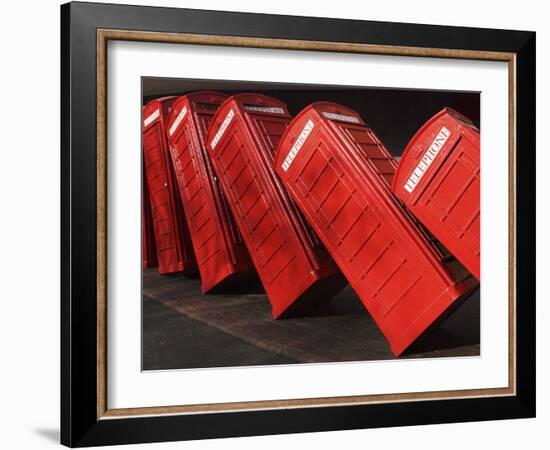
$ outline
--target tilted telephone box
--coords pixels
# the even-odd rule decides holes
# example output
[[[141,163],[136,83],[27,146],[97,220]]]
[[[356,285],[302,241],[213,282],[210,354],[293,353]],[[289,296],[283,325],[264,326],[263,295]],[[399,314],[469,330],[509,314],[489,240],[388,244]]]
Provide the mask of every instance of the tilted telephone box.
[[[476,278],[480,281],[480,136],[479,131],[470,120],[450,108],[445,108],[423,125],[409,143],[400,161],[392,186],[393,191],[417,218]]]
[[[172,105],[167,124],[168,142],[179,191],[183,204],[201,280],[203,294],[246,278],[254,269],[246,247],[238,230],[211,164],[205,145],[206,132],[214,114],[227,95],[214,92],[196,92],[178,98]]]
[[[374,133],[355,111],[333,103],[319,102],[306,107],[289,125],[278,147],[274,168],[286,188],[332,256],[387,339],[394,354],[399,355],[431,325],[460,302],[477,283],[456,261],[444,262],[444,257],[390,191],[390,184],[397,165],[394,159]]]
[[[269,97],[257,94],[239,94],[226,100],[216,113],[209,128],[206,141],[211,160],[236,221],[272,307],[272,314],[276,318],[285,313],[304,311],[307,306],[331,298],[345,286],[346,282],[326,250],[308,226],[273,171],[272,165],[276,147],[291,118],[284,103]]]
[[[143,135],[142,139],[145,170],[149,192],[157,252],[160,274],[165,274],[179,272],[196,272],[196,264],[180,198],[177,190],[165,132],[165,122],[175,97],[165,97],[150,101],[143,110]]]
[[[142,177],[142,201],[141,205],[142,209],[142,221],[141,225],[142,231],[142,258],[143,268],[153,268],[158,266],[158,261],[155,240],[151,207],[150,203],[149,192],[145,175],[144,167],[143,166]]]

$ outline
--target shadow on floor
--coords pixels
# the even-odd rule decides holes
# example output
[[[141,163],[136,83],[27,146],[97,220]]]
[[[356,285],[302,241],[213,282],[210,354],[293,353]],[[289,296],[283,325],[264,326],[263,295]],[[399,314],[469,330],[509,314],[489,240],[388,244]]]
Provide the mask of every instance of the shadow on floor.
[[[43,438],[48,441],[58,444],[60,443],[60,433],[59,429],[55,428],[40,428],[34,430],[35,433]]]
[[[348,286],[330,301],[318,307],[316,312],[303,317],[273,320],[270,305],[264,293],[227,293],[216,295],[201,295],[199,280],[182,277],[161,277],[153,270],[143,272],[143,369],[177,369],[255,365],[379,360],[395,359],[386,340],[352,289]],[[479,356],[480,329],[479,290],[476,290],[446,321],[425,334],[400,359],[438,357]]]

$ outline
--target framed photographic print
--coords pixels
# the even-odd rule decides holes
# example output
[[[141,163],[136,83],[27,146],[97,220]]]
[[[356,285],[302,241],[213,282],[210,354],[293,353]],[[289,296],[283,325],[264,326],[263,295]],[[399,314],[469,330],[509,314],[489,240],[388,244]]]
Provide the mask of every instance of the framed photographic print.
[[[62,100],[62,194],[61,441],[70,447],[533,417],[535,413],[535,33],[530,32],[70,2],[61,7]]]

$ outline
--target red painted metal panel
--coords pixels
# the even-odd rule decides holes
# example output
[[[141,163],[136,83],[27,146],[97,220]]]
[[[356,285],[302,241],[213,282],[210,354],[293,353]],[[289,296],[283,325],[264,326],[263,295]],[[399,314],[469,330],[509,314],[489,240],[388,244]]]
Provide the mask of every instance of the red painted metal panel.
[[[165,130],[165,122],[175,97],[166,97],[150,101],[143,110],[143,151],[145,169],[149,191],[159,266],[159,273],[163,274],[179,272],[196,272],[196,264],[180,198],[175,183],[173,169],[169,153]]]
[[[393,192],[404,202],[406,206],[418,219],[476,278],[480,281],[480,136],[479,131],[470,120],[450,108],[445,108],[423,125],[409,143],[400,162],[392,187]]]
[[[205,135],[214,114],[227,95],[213,92],[197,92],[178,98],[172,106],[167,123],[168,142],[180,194],[186,214],[187,223],[190,231],[198,267],[201,277],[203,294],[215,288],[240,279],[254,271],[252,263],[214,172],[204,144]]]
[[[142,256],[143,268],[152,268],[158,266],[157,252],[154,233],[152,213],[150,203],[149,192],[145,175],[145,170],[143,164],[142,187]]]
[[[465,272],[456,275],[456,266],[451,271],[444,261],[444,256],[427,237],[390,191],[390,183],[396,168],[396,162],[373,132],[354,111],[333,103],[319,102],[304,109],[290,124],[278,147],[274,165],[275,171],[370,313],[387,339],[394,354],[399,355],[436,320],[456,305],[478,283]]]
[[[226,100],[218,110],[212,121],[207,134],[207,146],[212,162],[238,226],[272,306],[273,317],[278,317],[285,312],[301,310],[309,304],[331,298],[347,283],[322,245],[307,224],[273,172],[272,165],[276,147],[291,118],[284,103],[266,96],[255,94],[240,94]]]

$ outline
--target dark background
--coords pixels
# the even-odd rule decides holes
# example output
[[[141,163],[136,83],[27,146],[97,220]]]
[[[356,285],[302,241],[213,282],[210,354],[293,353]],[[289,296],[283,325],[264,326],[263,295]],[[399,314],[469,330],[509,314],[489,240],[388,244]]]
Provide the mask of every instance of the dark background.
[[[359,113],[363,119],[375,132],[394,156],[400,156],[409,141],[420,127],[431,117],[446,106],[453,108],[472,120],[479,129],[480,97],[479,92],[444,91],[378,88],[295,84],[240,81],[155,78],[142,78],[143,105],[153,98],[169,95],[180,95],[199,90],[216,90],[230,95],[242,92],[255,92],[271,96],[286,103],[290,113],[294,116],[311,103],[319,100],[336,102],[352,109]]]

